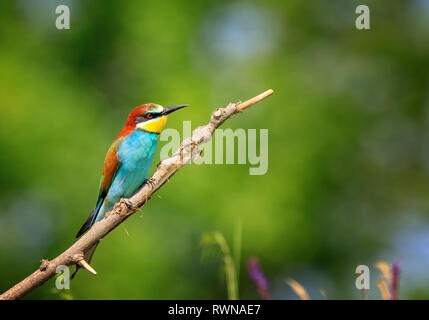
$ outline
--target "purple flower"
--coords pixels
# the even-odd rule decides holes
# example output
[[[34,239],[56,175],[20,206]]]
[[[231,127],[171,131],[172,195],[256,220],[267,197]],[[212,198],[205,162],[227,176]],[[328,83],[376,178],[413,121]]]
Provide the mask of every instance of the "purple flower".
[[[399,286],[400,266],[400,261],[399,263],[398,261],[393,264],[392,269],[391,291],[391,300],[397,300],[399,296]]]
[[[268,281],[263,272],[260,266],[258,259],[255,257],[251,257],[248,261],[248,268],[249,276],[256,286],[258,290],[258,292],[260,296],[263,300],[271,300],[271,294],[269,290],[269,285]]]

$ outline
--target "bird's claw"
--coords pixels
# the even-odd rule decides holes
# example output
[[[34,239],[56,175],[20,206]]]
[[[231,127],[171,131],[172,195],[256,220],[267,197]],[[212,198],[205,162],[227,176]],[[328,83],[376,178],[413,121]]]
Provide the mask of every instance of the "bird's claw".
[[[144,184],[147,184],[153,188],[155,185],[155,179],[153,178],[148,178],[150,179],[145,179]]]

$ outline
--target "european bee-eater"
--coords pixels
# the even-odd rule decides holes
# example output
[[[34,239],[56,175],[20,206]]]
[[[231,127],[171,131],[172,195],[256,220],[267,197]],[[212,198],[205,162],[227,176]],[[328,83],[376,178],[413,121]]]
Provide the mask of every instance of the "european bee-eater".
[[[149,103],[136,107],[129,115],[125,125],[116,138],[108,150],[105,160],[99,190],[98,198],[95,206],[88,218],[76,235],[78,237],[91,228],[94,223],[102,219],[106,213],[113,209],[114,204],[122,198],[128,198],[133,194],[142,186],[146,179],[153,162],[157,150],[158,142],[158,137],[167,121],[167,115],[188,105],[178,105],[165,108],[157,104]],[[96,246],[94,246],[89,255],[89,260],[94,250]]]
[[[136,107],[129,115],[125,125],[109,148],[105,160],[99,190],[98,198],[95,207],[86,221],[76,235],[77,238],[86,231],[97,221],[101,220],[107,212],[113,209],[114,204],[122,198],[128,198],[139,189],[145,181],[153,162],[157,150],[158,142],[158,137],[167,121],[167,115],[188,105],[180,105],[164,108],[157,104],[150,103]]]

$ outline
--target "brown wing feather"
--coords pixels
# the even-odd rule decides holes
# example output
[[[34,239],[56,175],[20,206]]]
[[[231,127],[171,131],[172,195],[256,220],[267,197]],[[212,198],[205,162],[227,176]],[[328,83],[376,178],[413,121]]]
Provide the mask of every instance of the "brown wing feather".
[[[99,195],[97,200],[96,205],[85,222],[80,229],[76,235],[77,239],[79,237],[91,227],[93,220],[94,215],[97,215],[101,203],[107,195],[108,191],[113,180],[116,172],[120,166],[117,156],[117,151],[120,145],[124,138],[119,138],[111,145],[107,153],[103,169],[102,177],[100,182]]]
[[[113,180],[113,178],[120,164],[118,160],[117,153],[120,145],[124,138],[120,138],[113,143],[109,149],[106,156],[103,169],[102,175],[102,179],[100,185],[100,195],[107,192]]]

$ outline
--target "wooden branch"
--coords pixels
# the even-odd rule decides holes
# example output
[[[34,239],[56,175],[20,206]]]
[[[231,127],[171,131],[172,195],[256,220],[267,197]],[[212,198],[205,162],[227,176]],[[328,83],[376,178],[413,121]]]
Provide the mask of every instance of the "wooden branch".
[[[145,205],[152,195],[183,166],[190,163],[191,158],[195,159],[201,155],[201,151],[198,146],[208,141],[211,137],[216,129],[234,114],[238,113],[268,97],[274,92],[270,89],[257,96],[242,103],[230,103],[224,108],[218,108],[212,114],[208,124],[194,129],[191,137],[182,141],[180,148],[173,156],[162,161],[148,183],[143,185],[141,189],[131,197],[127,199],[122,199],[114,206],[113,210],[107,213],[105,218],[100,221],[95,223],[90,230],[86,233],[64,252],[51,261],[46,260],[42,260],[39,269],[17,284],[7,291],[0,295],[0,300],[5,300],[20,299],[33,290],[43,284],[55,275],[57,267],[63,265],[67,266],[78,265],[86,269],[95,274],[97,273],[83,258],[86,252],[95,244],[99,241],[131,215]]]

